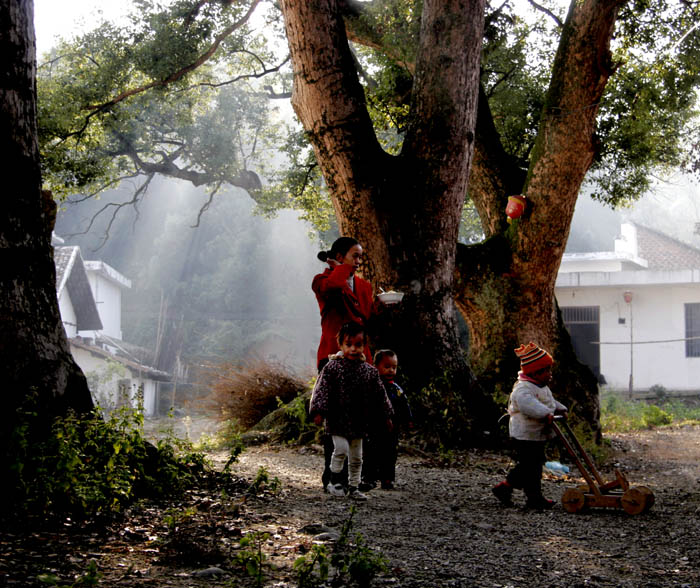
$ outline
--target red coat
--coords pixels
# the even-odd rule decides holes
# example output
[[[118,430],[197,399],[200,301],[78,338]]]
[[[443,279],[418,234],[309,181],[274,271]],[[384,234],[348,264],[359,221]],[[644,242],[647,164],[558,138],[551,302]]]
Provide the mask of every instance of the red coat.
[[[312,282],[312,289],[316,296],[320,308],[322,333],[317,355],[317,364],[330,355],[336,353],[339,349],[336,337],[339,330],[344,323],[353,321],[365,325],[373,312],[373,297],[372,288],[369,282],[355,275],[354,280],[354,293],[350,288],[347,281],[353,269],[350,264],[342,264],[315,276]],[[368,362],[372,362],[369,346],[366,344],[364,353]]]

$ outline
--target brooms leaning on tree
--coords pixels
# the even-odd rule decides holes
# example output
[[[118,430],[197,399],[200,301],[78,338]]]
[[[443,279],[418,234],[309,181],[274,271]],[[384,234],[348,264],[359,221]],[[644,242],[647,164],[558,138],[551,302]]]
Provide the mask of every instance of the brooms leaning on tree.
[[[578,440],[564,417],[557,416],[552,424],[552,428],[560,439],[585,480],[586,484],[568,488],[561,497],[562,505],[567,512],[574,513],[583,511],[589,508],[613,508],[622,509],[630,515],[635,515],[648,511],[654,504],[655,498],[651,489],[645,486],[631,486],[625,476],[619,470],[615,469],[616,479],[610,482],[605,482],[591,459]]]

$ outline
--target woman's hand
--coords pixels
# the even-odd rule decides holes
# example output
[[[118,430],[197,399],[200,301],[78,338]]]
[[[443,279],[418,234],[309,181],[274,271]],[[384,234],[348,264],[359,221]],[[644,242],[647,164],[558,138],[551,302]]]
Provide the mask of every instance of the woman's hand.
[[[342,264],[337,261],[337,260],[330,258],[329,257],[326,261],[330,268],[331,269]]]

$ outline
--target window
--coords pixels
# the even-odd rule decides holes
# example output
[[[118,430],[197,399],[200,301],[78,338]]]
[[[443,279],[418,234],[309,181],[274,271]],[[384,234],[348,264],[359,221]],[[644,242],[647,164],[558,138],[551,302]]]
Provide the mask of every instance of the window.
[[[685,317],[686,357],[700,357],[700,303],[685,303]]]
[[[598,305],[581,307],[561,307],[562,317],[564,323],[571,336],[573,348],[579,361],[588,366],[600,382],[602,378],[600,372],[600,347],[599,343],[600,333],[600,314]]]

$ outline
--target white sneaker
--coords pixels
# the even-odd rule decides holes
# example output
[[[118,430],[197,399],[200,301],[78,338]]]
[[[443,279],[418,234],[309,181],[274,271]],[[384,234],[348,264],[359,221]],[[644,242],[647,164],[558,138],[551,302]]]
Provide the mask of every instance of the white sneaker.
[[[355,487],[349,487],[348,491],[348,495],[354,500],[363,501],[368,499],[368,496]]]
[[[346,490],[342,484],[335,484],[329,483],[327,486],[327,490],[331,495],[336,496],[344,497],[346,494]]]

